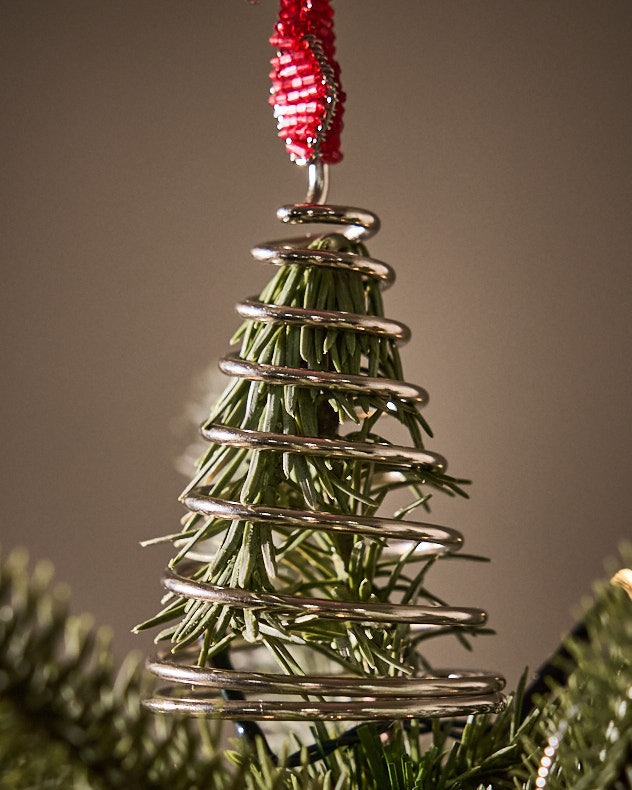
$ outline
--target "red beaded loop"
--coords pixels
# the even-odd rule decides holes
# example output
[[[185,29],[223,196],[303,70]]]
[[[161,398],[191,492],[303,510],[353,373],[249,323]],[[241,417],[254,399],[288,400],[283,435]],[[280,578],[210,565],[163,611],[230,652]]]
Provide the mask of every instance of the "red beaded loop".
[[[270,74],[272,84],[270,101],[277,121],[278,135],[284,142],[292,160],[304,165],[319,158],[324,164],[333,164],[341,161],[340,140],[345,95],[340,86],[340,69],[334,57],[335,53],[333,26],[333,13],[328,0],[281,0],[279,18],[269,42],[278,50],[271,62],[273,68]]]

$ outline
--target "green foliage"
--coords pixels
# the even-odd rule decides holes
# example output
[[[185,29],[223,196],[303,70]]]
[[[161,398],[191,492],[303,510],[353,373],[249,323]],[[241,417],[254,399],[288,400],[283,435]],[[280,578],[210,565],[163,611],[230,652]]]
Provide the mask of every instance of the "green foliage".
[[[452,722],[433,721],[431,736],[420,734],[418,723],[414,722],[409,729],[397,722],[387,738],[381,736],[373,724],[364,725],[359,729],[360,743],[340,758],[350,776],[353,790],[476,790],[482,785],[490,785],[497,790],[510,790],[516,787],[513,777],[516,766],[521,765],[523,737],[533,729],[537,714],[533,713],[522,720],[521,713],[524,676],[518,692],[510,697],[504,711],[496,717],[485,715],[469,718],[460,737],[456,740],[450,737]]]
[[[453,722],[434,721],[431,734],[424,735],[415,721],[409,729],[396,722],[387,735],[379,733],[375,725],[366,723],[359,728],[359,743],[352,747],[342,748],[329,758],[330,769],[326,779],[307,766],[297,769],[276,768],[259,743],[257,758],[250,766],[249,773],[257,778],[261,789],[296,790],[323,786],[338,790],[477,790],[481,787],[492,787],[496,790],[515,790],[518,786],[515,776],[524,759],[522,746],[525,736],[533,731],[537,718],[537,710],[522,720],[521,709],[524,678],[518,692],[510,697],[506,709],[497,717],[486,716],[471,717],[466,724],[461,737],[455,741],[449,734]]]
[[[552,756],[545,787],[549,790],[630,790],[632,783],[632,601],[623,589],[600,583],[596,589],[596,604],[586,613],[587,640],[571,640],[568,682],[555,688],[527,716],[521,711],[525,679],[500,715],[470,718],[457,741],[450,737],[451,722],[434,722],[431,734],[424,735],[415,721],[408,729],[396,722],[386,737],[373,724],[362,725],[358,744],[338,749],[324,761],[309,766],[305,749],[301,766],[289,768],[283,755],[276,766],[259,742],[253,752],[223,750],[217,728],[175,717],[161,718],[140,707],[141,673],[133,658],[116,675],[103,630],[95,631],[86,619],[68,617],[66,590],[50,584],[50,566],[43,562],[29,575],[23,551],[0,558],[0,790],[67,790],[107,790],[114,788],[216,790],[490,790],[535,790],[542,759],[553,734],[561,741]],[[632,551],[626,551],[626,561],[631,565]]]
[[[205,788],[229,789],[232,785],[217,746],[219,731],[204,724],[154,716],[141,707],[141,677],[137,659],[131,656],[118,673],[114,672],[106,630],[93,628],[89,617],[69,617],[66,590],[59,585],[51,586],[51,565],[41,562],[29,576],[26,552],[16,551],[0,560],[0,789],[21,788],[92,788],[99,790],[136,787],[151,790],[195,790]]]
[[[352,601],[443,603],[426,586],[426,574],[435,559],[420,565],[413,549],[402,559],[385,551],[386,540],[318,530],[223,519],[191,512],[184,517],[182,531],[162,538],[177,544],[171,565],[175,567],[201,546],[209,559],[196,567],[193,578],[219,586]],[[427,509],[432,490],[462,495],[461,481],[421,465],[404,468],[362,459],[350,460],[288,452],[270,452],[212,443],[186,492],[200,486],[208,496],[251,504],[370,517],[375,515],[390,491],[409,488],[413,500],[395,514],[400,519],[419,506]],[[296,646],[305,646],[354,675],[411,673],[418,659],[408,637],[408,625],[361,625],[264,610],[243,610],[167,594],[163,611],[137,628],[163,627],[156,640],[171,640],[173,653],[200,641],[199,665],[240,638],[264,644],[284,671],[301,675]],[[388,443],[383,430],[394,424],[404,428],[413,446],[423,448],[422,433],[431,431],[412,401],[371,391],[345,392],[337,388],[281,385],[235,377],[220,398],[207,423],[291,435],[332,438],[344,427],[349,441]],[[404,379],[397,347],[389,337],[355,331],[246,320],[234,339],[241,341],[240,358],[261,364],[400,380]],[[384,316],[379,284],[355,271],[313,266],[283,265],[261,295],[261,301],[276,305],[377,316]],[[314,249],[366,255],[365,246],[334,233],[313,242]]]
[[[320,765],[315,766],[308,763],[305,750],[303,750],[301,766],[294,768],[287,767],[287,754],[282,754],[277,765],[264,748],[260,738],[251,753],[227,752],[226,757],[232,763],[238,766],[244,773],[246,790],[350,790],[349,777],[345,770],[341,771]]]
[[[571,640],[567,645],[572,658],[565,663],[570,673],[564,686],[553,687],[549,698],[541,701],[541,711],[538,728],[522,746],[527,758],[524,770],[516,774],[524,780],[526,790],[537,788],[538,769],[546,781],[548,790],[571,788],[575,790],[629,790],[632,786],[632,600],[624,588],[601,581],[595,587],[596,604],[584,614],[588,640]],[[632,566],[632,545],[627,545],[621,551],[628,567]],[[555,740],[548,760],[541,762],[551,738],[559,740],[559,747],[555,749]]]

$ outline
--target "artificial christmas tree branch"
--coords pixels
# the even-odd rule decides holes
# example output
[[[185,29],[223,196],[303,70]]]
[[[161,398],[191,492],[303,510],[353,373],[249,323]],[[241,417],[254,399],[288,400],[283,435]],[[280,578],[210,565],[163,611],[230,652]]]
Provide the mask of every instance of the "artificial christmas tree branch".
[[[69,617],[65,587],[51,584],[51,565],[40,562],[29,575],[25,552],[16,551],[7,557],[0,554],[0,788],[52,788],[86,787],[102,790],[136,787],[148,790],[208,788],[231,789],[233,780],[222,764],[217,728],[204,723],[156,718],[141,706],[142,687],[137,657],[130,656],[118,673],[114,672],[107,631],[93,629],[90,618]]]
[[[222,751],[217,728],[176,718],[154,717],[140,707],[140,681],[134,660],[116,675],[103,633],[93,630],[84,619],[68,617],[66,591],[50,583],[50,565],[41,563],[30,575],[23,551],[0,557],[0,789],[81,790],[196,788],[200,790],[414,790],[510,790],[535,790],[546,786],[552,790],[629,790],[632,784],[632,601],[625,589],[602,583],[595,586],[596,600],[584,619],[587,638],[567,640],[566,684],[555,685],[524,715],[524,681],[501,715],[472,717],[461,732],[450,722],[431,724],[432,743],[428,744],[427,727],[413,720],[408,727],[392,725],[386,738],[373,723],[361,725],[352,744],[336,743],[338,778],[335,782],[327,758],[314,766],[305,747],[293,768],[283,753],[276,764],[260,742],[252,753]],[[623,547],[624,561],[632,565],[632,549]]]

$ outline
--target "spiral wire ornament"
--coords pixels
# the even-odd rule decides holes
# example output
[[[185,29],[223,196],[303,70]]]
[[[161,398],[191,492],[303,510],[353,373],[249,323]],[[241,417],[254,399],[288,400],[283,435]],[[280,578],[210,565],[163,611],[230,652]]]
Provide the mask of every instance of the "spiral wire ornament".
[[[152,709],[246,721],[267,720],[295,721],[380,720],[463,715],[502,710],[504,678],[492,673],[453,670],[430,676],[285,675],[220,667],[200,667],[165,656],[149,661],[149,669],[168,685],[145,703]],[[480,627],[487,621],[485,612],[475,608],[337,600],[286,595],[214,585],[192,578],[193,573],[168,570],[161,581],[166,591],[180,597],[244,610],[273,611],[294,616],[374,624],[410,624],[411,628],[428,631]],[[210,496],[209,487],[201,485],[186,491],[182,501],[190,511],[219,519],[329,532],[416,543],[416,557],[429,557],[456,552],[464,542],[459,532],[450,528],[409,520],[247,504]],[[390,469],[419,467],[443,473],[447,460],[434,452],[398,445],[291,435],[212,424],[203,426],[203,437],[211,443],[273,453],[288,453],[387,463]],[[353,376],[318,370],[288,368],[243,359],[230,353],[219,364],[226,375],[283,386],[288,385],[354,393],[369,391],[423,406],[428,398],[424,389],[405,382],[363,375]],[[350,313],[278,306],[250,297],[237,305],[238,314],[252,321],[349,330],[389,338],[399,345],[411,337],[408,328],[396,320]],[[347,239],[364,241],[379,230],[379,218],[366,210],[326,204],[326,165],[309,165],[310,186],[306,203],[283,207],[276,213],[282,222],[310,226],[337,225]],[[351,269],[388,287],[394,280],[393,270],[385,263],[359,254],[310,249],[309,245],[322,234],[273,242],[254,247],[254,258],[273,265],[320,266]],[[244,649],[260,646],[244,643]],[[187,656],[188,648],[177,654]]]

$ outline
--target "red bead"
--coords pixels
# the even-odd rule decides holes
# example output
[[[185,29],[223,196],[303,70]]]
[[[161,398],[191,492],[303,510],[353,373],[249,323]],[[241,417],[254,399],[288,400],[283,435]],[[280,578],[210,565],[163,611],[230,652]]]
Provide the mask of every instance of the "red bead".
[[[340,84],[340,69],[334,58],[335,50],[333,27],[333,13],[328,0],[281,0],[281,11],[270,42],[279,52],[272,60],[270,105],[273,105],[280,136],[285,142],[288,151],[293,159],[311,161],[317,154],[324,163],[334,163],[341,160],[340,143],[344,97]],[[333,74],[333,84],[328,83],[323,72],[322,57]],[[337,98],[329,123],[325,124],[335,93]],[[314,51],[314,43],[321,54],[317,56]]]

